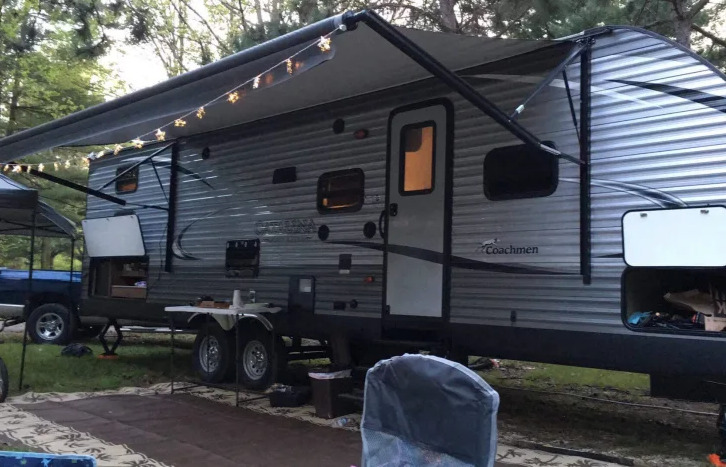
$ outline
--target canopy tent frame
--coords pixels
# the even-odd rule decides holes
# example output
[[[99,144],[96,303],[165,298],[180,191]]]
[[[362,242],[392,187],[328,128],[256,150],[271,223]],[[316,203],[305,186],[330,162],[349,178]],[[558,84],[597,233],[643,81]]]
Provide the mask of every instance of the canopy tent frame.
[[[26,291],[27,295],[23,317],[27,314],[30,301],[34,288],[34,266],[36,237],[51,237],[68,238],[70,242],[70,255],[71,261],[68,281],[70,304],[72,309],[76,306],[72,291],[73,283],[76,236],[76,226],[39,199],[37,190],[32,189],[20,184],[5,176],[0,174],[0,225],[5,224],[11,228],[0,227],[0,235],[25,235],[30,236],[28,278]],[[19,390],[21,390],[23,382],[28,335],[27,322],[23,334],[23,342],[19,378]],[[26,222],[22,216],[23,211],[29,212],[29,217]],[[21,215],[19,220],[11,219],[12,214]],[[5,320],[0,325],[0,331],[4,330],[5,324]],[[7,215],[3,215],[3,209],[8,211]],[[40,219],[44,220],[40,225]]]

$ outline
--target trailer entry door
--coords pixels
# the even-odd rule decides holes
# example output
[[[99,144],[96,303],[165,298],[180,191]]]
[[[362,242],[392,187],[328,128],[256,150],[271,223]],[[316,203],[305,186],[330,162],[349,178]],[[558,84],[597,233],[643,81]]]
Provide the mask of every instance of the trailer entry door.
[[[438,100],[414,107],[403,108],[393,112],[389,121],[389,140],[386,224],[385,261],[385,294],[384,317],[412,317],[443,318],[448,315],[448,291],[446,286],[449,276],[451,200],[451,159],[452,111],[448,101]]]

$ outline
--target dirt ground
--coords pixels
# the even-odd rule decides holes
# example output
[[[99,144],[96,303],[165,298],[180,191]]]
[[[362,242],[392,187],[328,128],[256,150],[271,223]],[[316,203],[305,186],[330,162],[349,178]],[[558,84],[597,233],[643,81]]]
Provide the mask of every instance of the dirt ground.
[[[641,389],[616,389],[573,384],[565,386],[540,381],[535,387],[527,382],[527,373],[535,368],[518,362],[503,362],[495,377],[487,378],[487,372],[480,373],[486,379],[491,379],[501,398],[499,416],[500,440],[505,443],[532,442],[573,449],[597,452],[636,460],[636,464],[663,467],[707,466],[706,456],[718,447],[716,424],[717,405],[651,398]],[[623,403],[653,405],[660,408],[652,408],[621,404],[608,403],[583,397],[618,401]],[[702,415],[671,409],[679,409],[707,413]],[[568,395],[551,394],[554,392],[567,393]]]

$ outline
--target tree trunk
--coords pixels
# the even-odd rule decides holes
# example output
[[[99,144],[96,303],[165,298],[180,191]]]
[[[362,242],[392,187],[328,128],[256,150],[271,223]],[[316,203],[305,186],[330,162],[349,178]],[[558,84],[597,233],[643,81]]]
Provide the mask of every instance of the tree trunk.
[[[676,42],[687,48],[690,48],[691,40],[691,34],[693,22],[692,16],[688,14],[687,7],[687,0],[671,0],[673,13],[672,11],[674,34]]]
[[[441,26],[445,32],[460,32],[458,26],[454,7],[456,0],[439,0],[439,5],[441,20]]]
[[[14,74],[13,78],[12,93],[10,104],[8,111],[8,118],[6,132],[6,136],[11,135],[16,130],[17,122],[17,114],[19,103],[21,90],[20,63],[20,57],[16,55],[16,59]]]
[[[52,245],[50,239],[46,238],[40,238],[40,269],[49,270],[53,268],[53,260],[54,258]]]

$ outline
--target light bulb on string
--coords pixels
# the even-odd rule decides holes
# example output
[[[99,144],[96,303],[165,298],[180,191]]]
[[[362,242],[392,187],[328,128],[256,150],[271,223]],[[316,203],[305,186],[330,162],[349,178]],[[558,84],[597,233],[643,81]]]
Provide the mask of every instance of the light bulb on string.
[[[174,126],[177,127],[185,127],[187,122],[181,118],[174,120]]]
[[[238,91],[234,91],[229,93],[227,98],[228,102],[232,103],[233,104],[239,100],[239,93]]]
[[[255,77],[253,81],[253,89],[257,89],[259,86],[261,77],[259,75]]]
[[[98,159],[102,158],[105,154],[105,150],[101,150],[96,154],[95,158]]]
[[[135,148],[139,149],[143,148],[144,143],[141,139],[137,138],[133,140],[132,139],[132,144]]]
[[[43,172],[45,167],[43,163],[39,163],[37,169],[39,172]]]
[[[58,163],[57,161],[53,163],[54,169],[56,171],[58,171],[60,167],[59,161]]]
[[[329,52],[331,49],[331,39],[328,37],[321,37],[318,43],[318,45],[319,49],[323,52]]]
[[[6,164],[3,167],[3,171],[6,172],[10,170],[10,165]]]
[[[68,169],[71,167],[71,163],[70,159],[67,159],[65,162],[64,166],[67,170]]]
[[[114,155],[118,155],[119,153],[123,148],[120,144],[117,144],[114,149],[113,153]]]
[[[18,164],[16,164],[13,168],[12,172],[15,173],[21,173],[22,171],[22,166]]]
[[[155,136],[158,141],[165,141],[166,132],[161,130],[160,128],[155,132]]]
[[[202,119],[205,116],[206,112],[204,106],[202,106],[197,109],[196,115],[198,119]]]
[[[292,60],[288,58],[286,61],[286,69],[288,74],[292,75],[294,70],[293,69],[293,65]]]

